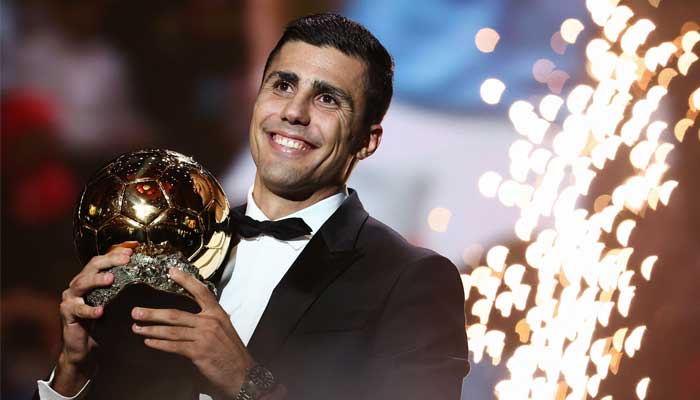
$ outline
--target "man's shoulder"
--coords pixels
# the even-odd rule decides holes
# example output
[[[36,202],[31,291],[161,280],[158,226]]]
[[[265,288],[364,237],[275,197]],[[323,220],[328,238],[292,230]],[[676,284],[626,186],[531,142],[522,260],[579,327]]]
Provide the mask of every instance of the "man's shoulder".
[[[370,216],[369,216],[363,227],[358,238],[358,246],[364,253],[375,256],[380,255],[384,259],[391,262],[391,264],[406,265],[418,263],[430,263],[449,264],[455,267],[448,259],[432,250],[415,245],[411,243],[399,233],[384,223]]]
[[[457,268],[451,261],[432,250],[415,245],[410,242],[394,229],[370,215],[364,208],[355,190],[349,189],[350,195],[338,210],[324,226],[326,239],[334,247],[339,247],[333,244],[343,243],[342,248],[347,251],[350,247],[362,256],[351,270],[361,271],[366,280],[391,281],[409,269],[426,272],[438,269],[449,275],[458,275]]]

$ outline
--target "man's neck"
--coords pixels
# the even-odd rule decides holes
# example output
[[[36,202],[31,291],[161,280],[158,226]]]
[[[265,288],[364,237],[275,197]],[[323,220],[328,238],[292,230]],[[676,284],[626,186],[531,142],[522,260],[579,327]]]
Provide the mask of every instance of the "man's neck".
[[[343,185],[329,187],[318,190],[311,194],[300,199],[292,199],[275,193],[267,188],[260,180],[256,175],[256,177],[252,195],[255,202],[259,209],[271,220],[275,220],[285,217],[298,211],[306,208],[342,191]]]

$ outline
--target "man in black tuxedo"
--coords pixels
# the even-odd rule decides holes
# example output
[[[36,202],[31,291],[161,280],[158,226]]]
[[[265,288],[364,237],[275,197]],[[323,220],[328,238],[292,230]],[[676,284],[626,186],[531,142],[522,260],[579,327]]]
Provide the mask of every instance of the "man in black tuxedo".
[[[174,310],[135,308],[133,332],[144,337],[147,346],[189,358],[208,384],[201,390],[217,398],[253,399],[257,398],[330,399],[457,399],[468,368],[462,286],[454,264],[433,252],[410,245],[394,231],[366,214],[356,193],[344,186],[356,162],[372,155],[381,143],[381,122],[392,96],[393,61],[380,42],[359,24],[333,14],[305,17],[291,23],[269,56],[251,120],[250,145],[257,170],[247,205],[234,210],[234,214],[300,225],[307,230],[294,237],[283,237],[248,218],[256,233],[244,233],[222,278],[223,292],[219,300],[194,278],[173,269],[171,277],[194,295],[203,310],[197,314]],[[111,284],[113,276],[100,270],[124,263],[132,253],[127,249],[117,249],[88,263],[66,291],[61,308],[64,344],[50,388],[55,392],[71,396],[82,391],[96,369],[90,356],[95,345],[81,322],[101,317],[102,309],[84,305],[81,295],[94,288]],[[249,302],[244,290],[254,287]]]

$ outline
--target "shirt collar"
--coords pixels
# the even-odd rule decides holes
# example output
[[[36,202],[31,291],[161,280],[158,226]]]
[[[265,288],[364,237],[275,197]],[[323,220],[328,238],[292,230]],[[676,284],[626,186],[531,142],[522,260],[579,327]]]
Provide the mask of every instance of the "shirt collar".
[[[342,187],[344,188],[338,193],[322,200],[296,212],[280,219],[297,217],[302,218],[312,231],[311,235],[299,240],[293,240],[285,242],[297,250],[303,246],[312,236],[316,234],[321,227],[340,206],[349,195],[346,187]],[[253,192],[253,186],[250,187],[247,198],[246,215],[254,219],[261,221],[270,220],[256,204],[252,194]]]

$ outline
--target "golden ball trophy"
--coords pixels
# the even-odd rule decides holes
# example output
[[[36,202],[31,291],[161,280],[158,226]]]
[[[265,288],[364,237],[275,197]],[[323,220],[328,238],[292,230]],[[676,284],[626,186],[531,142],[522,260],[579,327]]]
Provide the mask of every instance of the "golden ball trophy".
[[[188,359],[145,347],[142,338],[131,331],[133,307],[174,308],[196,313],[200,308],[189,293],[169,277],[168,271],[171,266],[192,274],[216,294],[215,281],[226,258],[231,240],[229,228],[229,204],[222,188],[211,174],[191,158],[170,150],[155,149],[137,151],[119,156],[96,173],[85,186],[76,209],[74,221],[74,241],[83,266],[94,256],[107,253],[111,248],[131,242],[136,247],[129,263],[108,269],[114,276],[113,285],[96,289],[85,295],[85,303],[94,306],[104,306],[104,315],[91,326],[91,334],[98,344],[98,371],[90,386],[89,399],[194,399],[198,392],[198,374]]]

